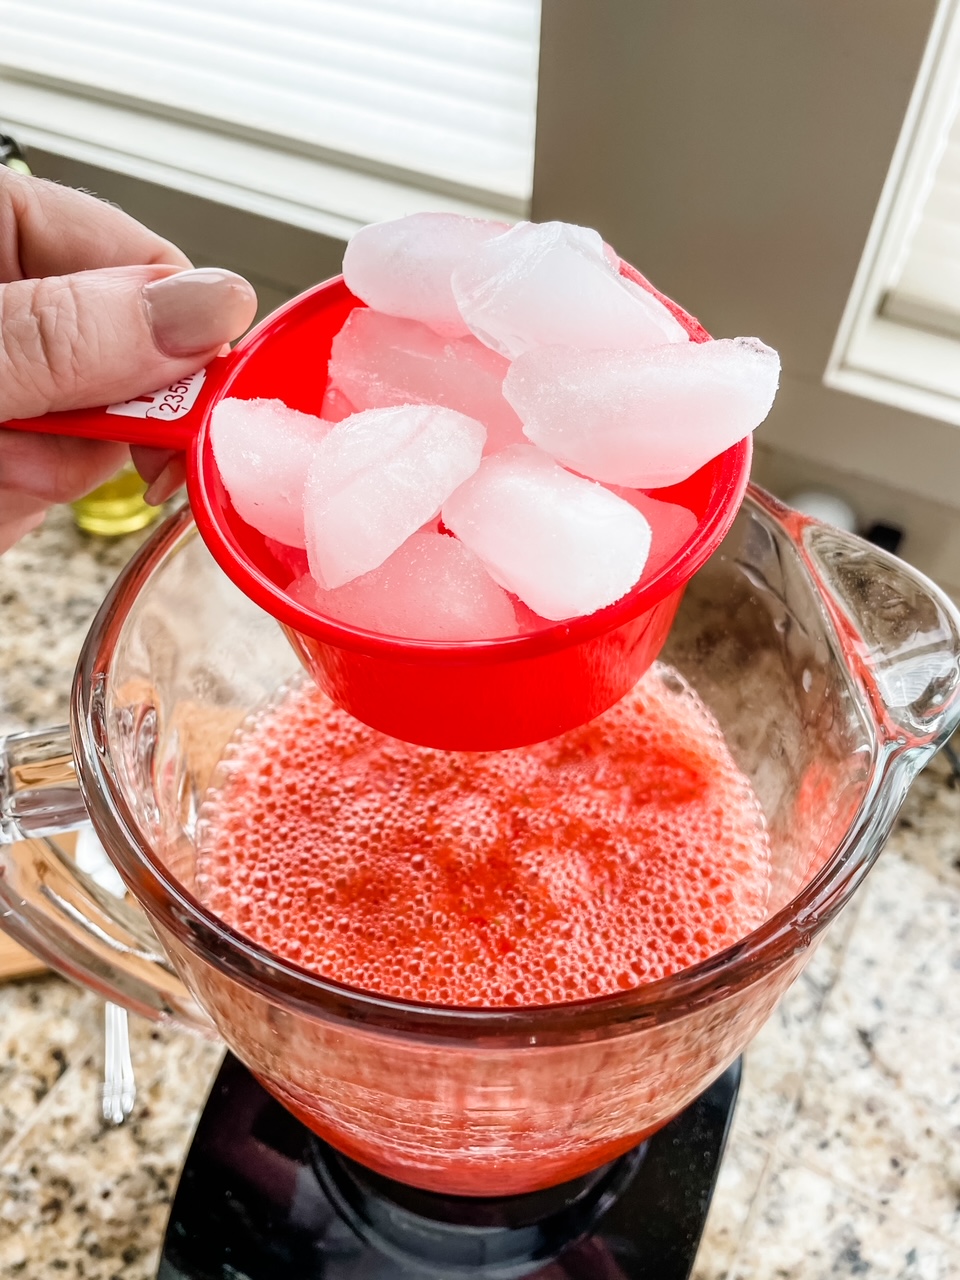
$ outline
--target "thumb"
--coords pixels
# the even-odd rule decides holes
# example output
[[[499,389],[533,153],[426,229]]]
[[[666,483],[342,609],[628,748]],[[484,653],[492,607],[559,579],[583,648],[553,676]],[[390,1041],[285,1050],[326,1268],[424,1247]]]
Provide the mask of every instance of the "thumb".
[[[38,416],[56,410],[92,407],[130,399],[182,379],[213,359],[223,344],[239,336],[253,320],[257,302],[254,288],[239,275],[213,268],[183,271],[155,265],[83,271],[63,276],[17,281],[0,286],[0,420]]]

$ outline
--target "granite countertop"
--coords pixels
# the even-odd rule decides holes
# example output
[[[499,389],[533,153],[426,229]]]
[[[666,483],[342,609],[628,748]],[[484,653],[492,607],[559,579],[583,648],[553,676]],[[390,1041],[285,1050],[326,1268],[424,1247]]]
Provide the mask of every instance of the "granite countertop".
[[[746,1055],[744,1088],[696,1270],[696,1280],[824,1280],[825,1276],[941,1280],[960,1276],[960,790],[942,756],[918,779],[877,868]],[[220,1057],[218,1047],[132,1019],[133,1058],[140,1092],[133,1117],[118,1130],[99,1122],[102,1006],[95,997],[52,975],[0,985],[0,1277],[77,1277],[86,1280],[151,1280],[180,1163]],[[44,526],[0,560],[0,731],[65,720],[70,677],[85,629],[111,580],[145,534],[110,542],[77,534],[68,511],[56,510]]]

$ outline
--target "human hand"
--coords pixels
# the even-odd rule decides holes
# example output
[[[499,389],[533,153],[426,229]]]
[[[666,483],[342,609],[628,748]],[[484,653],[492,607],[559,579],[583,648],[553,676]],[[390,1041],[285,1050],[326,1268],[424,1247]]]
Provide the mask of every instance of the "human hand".
[[[225,343],[239,336],[252,321],[256,308],[256,292],[241,276],[218,269],[195,270],[179,250],[116,208],[83,193],[0,168],[0,421],[38,416],[51,411],[104,405],[130,399],[178,381],[211,361]],[[0,429],[0,553],[41,522],[49,505],[79,498],[113,475],[128,457],[127,445]],[[133,452],[139,471],[151,484],[148,500],[162,502],[183,482],[182,458],[169,452],[139,448]]]

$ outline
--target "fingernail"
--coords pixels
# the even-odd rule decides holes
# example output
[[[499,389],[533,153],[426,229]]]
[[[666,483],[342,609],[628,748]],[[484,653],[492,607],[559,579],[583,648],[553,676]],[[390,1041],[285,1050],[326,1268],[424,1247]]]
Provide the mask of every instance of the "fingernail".
[[[170,498],[183,484],[185,480],[185,463],[182,455],[178,455],[167,464],[146,490],[144,494],[144,501],[150,506],[160,506]]]
[[[257,302],[255,290],[243,277],[219,268],[204,268],[180,272],[148,284],[143,289],[144,305],[157,348],[170,357],[192,356],[215,349],[241,335],[252,321],[256,311]]]
[[[137,470],[142,478],[148,485],[157,480],[173,459],[179,456],[180,451],[155,449],[142,446],[132,446],[131,451],[132,459]]]

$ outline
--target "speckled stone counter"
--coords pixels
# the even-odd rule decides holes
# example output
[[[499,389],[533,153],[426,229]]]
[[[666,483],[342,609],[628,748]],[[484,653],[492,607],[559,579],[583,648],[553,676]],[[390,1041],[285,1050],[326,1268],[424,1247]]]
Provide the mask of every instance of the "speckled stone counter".
[[[696,1271],[697,1280],[819,1280],[846,1277],[906,1280],[956,1280],[960,1275],[960,793],[942,757],[919,779],[875,871],[747,1054],[744,1089]],[[135,1115],[119,1130],[99,1122],[102,1008],[94,997],[53,976],[0,985],[0,1277],[152,1280],[177,1171],[220,1056],[216,1046],[132,1020],[133,1056],[139,1091]],[[143,535],[106,543],[76,533],[67,512],[56,511],[45,527],[0,559],[0,731],[65,720],[71,672],[87,625],[110,582]]]

